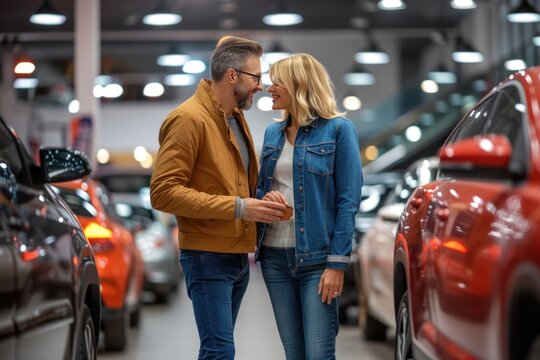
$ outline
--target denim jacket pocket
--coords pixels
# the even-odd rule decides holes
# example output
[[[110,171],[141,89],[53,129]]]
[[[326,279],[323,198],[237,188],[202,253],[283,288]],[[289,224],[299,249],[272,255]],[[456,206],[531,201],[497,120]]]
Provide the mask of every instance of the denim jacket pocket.
[[[336,147],[334,143],[324,143],[326,144],[313,145],[307,146],[307,159],[308,171],[323,176],[332,174],[334,171],[334,167],[335,149]]]

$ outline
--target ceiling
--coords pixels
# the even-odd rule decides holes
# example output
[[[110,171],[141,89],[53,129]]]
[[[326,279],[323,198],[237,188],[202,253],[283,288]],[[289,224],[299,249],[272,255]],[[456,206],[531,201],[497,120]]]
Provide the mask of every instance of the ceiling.
[[[172,44],[181,44],[186,51],[209,53],[220,34],[231,33],[247,36],[262,35],[268,37],[277,32],[284,36],[290,32],[328,31],[357,29],[375,32],[381,30],[394,33],[399,36],[406,30],[412,30],[425,34],[423,42],[437,29],[453,29],[469,11],[452,9],[449,5],[450,0],[404,0],[408,8],[398,11],[382,11],[377,8],[375,0],[296,0],[292,1],[268,0],[106,0],[101,2],[102,70],[108,66],[111,72],[138,74],[163,72],[168,71],[155,65],[155,58]],[[41,4],[43,0],[20,0],[16,1],[1,1],[0,6],[0,37],[9,43],[15,41],[20,45],[21,51],[39,61],[48,61],[62,73],[71,62],[73,52],[74,0],[51,0],[52,5],[68,19],[63,25],[49,27],[32,24],[28,20],[30,16]],[[141,18],[161,1],[167,9],[182,14],[183,21],[176,25],[156,28],[142,23]],[[262,22],[263,16],[276,10],[281,5],[304,16],[303,24],[282,28],[269,27]],[[412,49],[419,44],[417,39],[409,39],[403,41],[409,41]]]

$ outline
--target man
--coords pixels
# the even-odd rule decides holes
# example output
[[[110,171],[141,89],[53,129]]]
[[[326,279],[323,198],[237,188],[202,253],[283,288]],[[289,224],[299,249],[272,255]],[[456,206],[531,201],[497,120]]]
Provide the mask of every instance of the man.
[[[283,204],[255,199],[255,194],[258,168],[251,135],[241,109],[250,109],[255,92],[262,91],[260,61],[262,47],[259,43],[238,37],[225,37],[219,41],[211,57],[211,81],[203,79],[192,97],[169,113],[161,127],[159,135],[160,146],[151,182],[151,199],[153,208],[176,215],[179,226],[180,260],[184,275],[188,294],[192,302],[200,339],[199,359],[234,359],[235,351],[233,333],[236,319],[241,301],[247,287],[249,276],[248,252],[254,252],[256,240],[256,221],[267,222],[277,221],[284,214],[285,208]]]

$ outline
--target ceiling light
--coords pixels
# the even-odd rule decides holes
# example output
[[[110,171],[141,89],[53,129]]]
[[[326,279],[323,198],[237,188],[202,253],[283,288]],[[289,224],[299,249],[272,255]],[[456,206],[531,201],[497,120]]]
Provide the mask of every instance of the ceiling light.
[[[381,0],[377,3],[377,7],[382,10],[401,10],[406,8],[406,4],[401,0]]]
[[[368,39],[369,43],[368,45],[368,49],[364,51],[358,51],[354,56],[356,62],[362,64],[386,64],[390,62],[390,58],[388,54],[380,49],[375,43],[373,39],[369,35]]]
[[[80,102],[77,100],[75,99],[71,101],[68,106],[68,111],[73,114],[75,114],[79,112],[80,108]]]
[[[257,108],[262,111],[270,111],[272,110],[273,102],[272,98],[268,96],[264,96],[260,98],[259,98],[257,102]]]
[[[517,71],[525,69],[527,66],[524,60],[520,59],[512,59],[505,61],[504,65],[505,67],[508,71]]]
[[[104,87],[103,95],[101,96],[108,98],[116,98],[120,97],[123,93],[123,88],[122,86],[118,84],[112,83],[113,84],[109,84]]]
[[[36,88],[38,84],[38,79],[34,78],[18,78],[14,80],[13,87],[16,89],[29,89]]]
[[[110,160],[110,155],[109,151],[104,148],[100,148],[97,152],[96,157],[97,161],[101,164],[107,164]]]
[[[375,83],[375,77],[369,72],[364,69],[360,66],[356,64],[346,75],[345,73],[344,81],[347,85],[356,86],[364,86],[371,85]]]
[[[535,46],[539,46],[540,48],[540,33],[539,33],[534,36],[533,35],[532,41]]]
[[[423,82],[422,80],[421,87],[422,91],[426,93],[436,93],[439,91],[439,87],[437,83],[433,80],[424,80]]]
[[[203,72],[206,70],[206,66],[204,62],[200,60],[189,60],[183,65],[182,69],[185,73],[192,74],[198,74]]]
[[[437,69],[432,71],[428,73],[428,79],[432,80],[439,84],[453,84],[457,82],[457,79],[455,74],[447,69],[444,65],[440,65]]]
[[[148,25],[161,26],[165,26],[178,24],[183,20],[181,15],[167,10],[164,5],[164,1],[162,0],[158,4],[151,12],[143,17],[143,23]]]
[[[450,6],[455,9],[462,10],[469,9],[473,9],[477,7],[477,3],[473,0],[453,0],[450,2]]]
[[[165,77],[164,81],[166,85],[171,86],[188,86],[192,85],[196,83],[196,78],[194,75],[188,74],[172,74],[165,76]]]
[[[418,126],[412,125],[414,126],[410,126],[406,129],[405,134],[406,139],[411,142],[416,142],[420,140],[422,136],[422,132],[420,128]]]
[[[455,62],[462,63],[478,63],[483,62],[484,58],[482,53],[476,50],[459,35],[457,39],[456,50],[452,54],[452,58]]]
[[[156,63],[161,66],[182,66],[190,59],[190,55],[184,54],[177,48],[173,45],[171,45],[168,50],[164,53],[158,56]]]
[[[272,64],[280,60],[289,56],[290,56],[290,52],[289,52],[282,47],[279,42],[274,42],[271,46],[268,51],[263,54],[263,59],[269,63],[270,64]]]
[[[66,20],[66,16],[58,12],[53,6],[49,0],[44,0],[42,4],[30,18],[29,21],[32,23],[40,25],[59,25],[63,24]]]
[[[540,13],[526,0],[522,0],[520,4],[515,8],[507,14],[507,20],[511,22],[518,23],[525,23],[540,22]]]
[[[164,92],[164,88],[162,84],[157,82],[151,82],[147,84],[146,84],[143,90],[143,95],[147,97],[160,97]]]
[[[30,74],[34,72],[35,70],[35,65],[30,61],[23,60],[18,62],[14,70],[15,74]]]
[[[300,14],[289,11],[286,7],[285,0],[281,0],[278,6],[278,10],[274,12],[263,17],[263,22],[268,25],[273,26],[286,26],[295,25],[299,24],[303,22],[303,18]]]
[[[351,111],[355,111],[360,109],[362,105],[362,103],[360,99],[355,95],[347,95],[343,100],[343,106],[346,110]]]

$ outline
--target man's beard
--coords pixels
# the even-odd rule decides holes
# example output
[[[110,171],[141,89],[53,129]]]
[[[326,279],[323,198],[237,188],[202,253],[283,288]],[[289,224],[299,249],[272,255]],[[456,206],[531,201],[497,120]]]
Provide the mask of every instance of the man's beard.
[[[237,107],[241,109],[248,110],[250,109],[252,105],[252,101],[250,100],[250,96],[253,91],[244,86],[243,83],[240,83],[235,87],[234,92],[235,98],[237,103]]]

